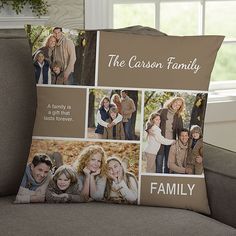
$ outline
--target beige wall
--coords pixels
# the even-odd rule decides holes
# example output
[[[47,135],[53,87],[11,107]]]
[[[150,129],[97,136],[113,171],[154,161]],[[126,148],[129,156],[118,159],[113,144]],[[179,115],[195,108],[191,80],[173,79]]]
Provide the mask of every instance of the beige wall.
[[[232,101],[220,102],[216,103],[218,102],[209,103],[207,107],[206,118],[205,122],[204,139],[207,142],[215,145],[221,147],[234,151],[236,151],[236,101]]]
[[[7,6],[0,10],[0,29],[19,28],[24,28],[24,24],[32,24],[37,25],[44,24],[52,26],[56,26],[73,29],[84,29],[84,0],[66,0],[68,1],[60,0],[47,0],[48,4],[50,5],[48,10],[49,10],[47,16],[43,16],[39,18],[32,14],[32,13],[28,6],[23,9],[21,14],[18,15],[10,9],[12,8]]]
[[[83,29],[84,27],[84,1],[82,0],[66,0],[68,1],[62,0],[48,0],[48,4],[50,5],[49,10],[49,18],[47,22],[44,24],[55,26],[60,26],[66,28],[76,28]]]

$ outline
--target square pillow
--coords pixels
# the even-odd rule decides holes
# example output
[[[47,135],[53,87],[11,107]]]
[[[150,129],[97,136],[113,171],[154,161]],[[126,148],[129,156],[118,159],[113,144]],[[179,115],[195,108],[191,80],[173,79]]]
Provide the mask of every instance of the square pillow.
[[[140,27],[136,27],[131,31],[119,30],[87,31],[63,29],[58,27],[53,28],[38,26],[27,27],[31,42],[37,87],[38,105],[31,149],[25,173],[16,199],[16,203],[43,202],[77,202],[98,201],[120,203],[163,206],[189,209],[209,214],[203,166],[203,131],[208,89],[210,77],[218,50],[223,40],[224,36],[169,36],[148,28],[143,29],[147,34],[141,34]]]

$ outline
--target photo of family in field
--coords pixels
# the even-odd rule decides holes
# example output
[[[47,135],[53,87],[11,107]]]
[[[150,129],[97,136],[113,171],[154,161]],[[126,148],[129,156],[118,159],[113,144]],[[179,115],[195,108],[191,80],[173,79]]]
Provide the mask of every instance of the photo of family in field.
[[[147,173],[180,174],[190,174],[199,175],[203,174],[203,129],[205,113],[207,101],[207,94],[203,93],[179,92],[167,92],[145,91],[144,110],[144,122],[142,160],[142,171]]]
[[[140,123],[141,115],[141,92],[137,91],[129,90],[95,89],[89,89],[89,98],[88,121],[88,131],[87,138],[99,139],[122,140],[140,140],[140,129],[141,121]]]
[[[94,85],[95,75],[96,42],[97,32],[95,31],[70,30],[59,27],[36,26],[28,25],[25,28],[28,36],[30,45],[32,52],[32,57],[35,73],[36,84],[59,85],[83,85],[90,86]]]
[[[16,198],[16,203],[45,202],[56,203],[99,201],[119,203],[136,204],[138,196],[138,180],[139,144],[129,144],[98,142],[63,141],[49,140],[33,140],[27,166],[23,177],[19,191]]]

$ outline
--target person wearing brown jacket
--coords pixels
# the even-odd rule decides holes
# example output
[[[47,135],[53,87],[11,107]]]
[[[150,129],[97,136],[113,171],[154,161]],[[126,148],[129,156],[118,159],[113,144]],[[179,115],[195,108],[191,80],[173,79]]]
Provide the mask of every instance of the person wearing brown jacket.
[[[110,127],[104,127],[103,139],[108,139],[121,140],[125,140],[125,136],[123,124],[122,122],[118,122],[118,123]],[[118,114],[118,109],[115,107],[111,107],[109,111],[109,114],[110,118],[106,120],[107,123],[111,123],[117,118]]]
[[[190,174],[192,173],[192,169],[188,167],[187,166],[188,145],[189,137],[189,133],[187,129],[183,129],[180,131],[179,138],[176,143],[171,146],[170,149],[168,159],[168,166],[170,173],[177,174]]]
[[[58,61],[54,61],[52,64],[51,82],[52,84],[63,85],[68,84],[68,80],[65,80],[64,78],[64,74],[62,70],[62,66],[60,62]]]
[[[202,132],[201,128],[197,125],[193,125],[190,130],[190,134],[189,151],[187,161],[187,166],[191,168],[193,173],[193,174],[200,175],[203,173],[203,141]]]
[[[62,28],[56,26],[53,30],[53,34],[57,41],[56,45],[53,52],[53,62],[55,61],[59,61],[62,63],[64,74],[64,81],[67,81],[66,85],[67,84],[73,85],[75,84],[73,72],[74,72],[74,65],[76,61],[76,55],[75,46],[72,40],[67,38],[62,32]]]
[[[184,110],[185,106],[185,102],[183,98],[181,97],[173,97],[164,104],[164,108],[160,109],[157,111],[160,115],[161,117],[161,123],[160,125],[161,133],[164,138],[177,140],[178,135],[180,131],[183,127],[183,123],[182,114]],[[161,146],[158,153],[156,157],[157,171],[157,173],[169,173],[168,164],[167,166],[168,161],[168,157],[170,148],[170,145],[161,145]]]
[[[127,95],[127,91],[126,90],[122,90],[121,93],[121,114],[123,117],[123,123],[125,134],[125,139],[127,140],[131,140],[133,139],[131,129],[131,119],[132,115],[136,110],[136,108],[133,99],[132,99]]]

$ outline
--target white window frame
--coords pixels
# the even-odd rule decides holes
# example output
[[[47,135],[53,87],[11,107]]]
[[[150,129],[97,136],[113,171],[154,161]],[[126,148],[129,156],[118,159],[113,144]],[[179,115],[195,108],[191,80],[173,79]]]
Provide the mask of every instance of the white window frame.
[[[205,35],[205,16],[206,2],[215,1],[234,1],[232,0],[189,0],[191,1],[185,0],[85,0],[85,29],[94,29],[113,28],[113,5],[118,4],[147,3],[155,3],[155,10],[156,14],[155,21],[155,28],[159,30],[160,28],[160,6],[161,2],[198,2],[201,4],[200,13],[201,14],[199,27],[198,32],[199,35]],[[234,88],[236,90],[236,81],[231,81],[211,81],[209,91],[216,93],[220,92],[223,88],[225,90]],[[236,44],[236,39],[226,39],[222,44],[232,44],[232,43]],[[235,99],[236,101],[236,96]]]

